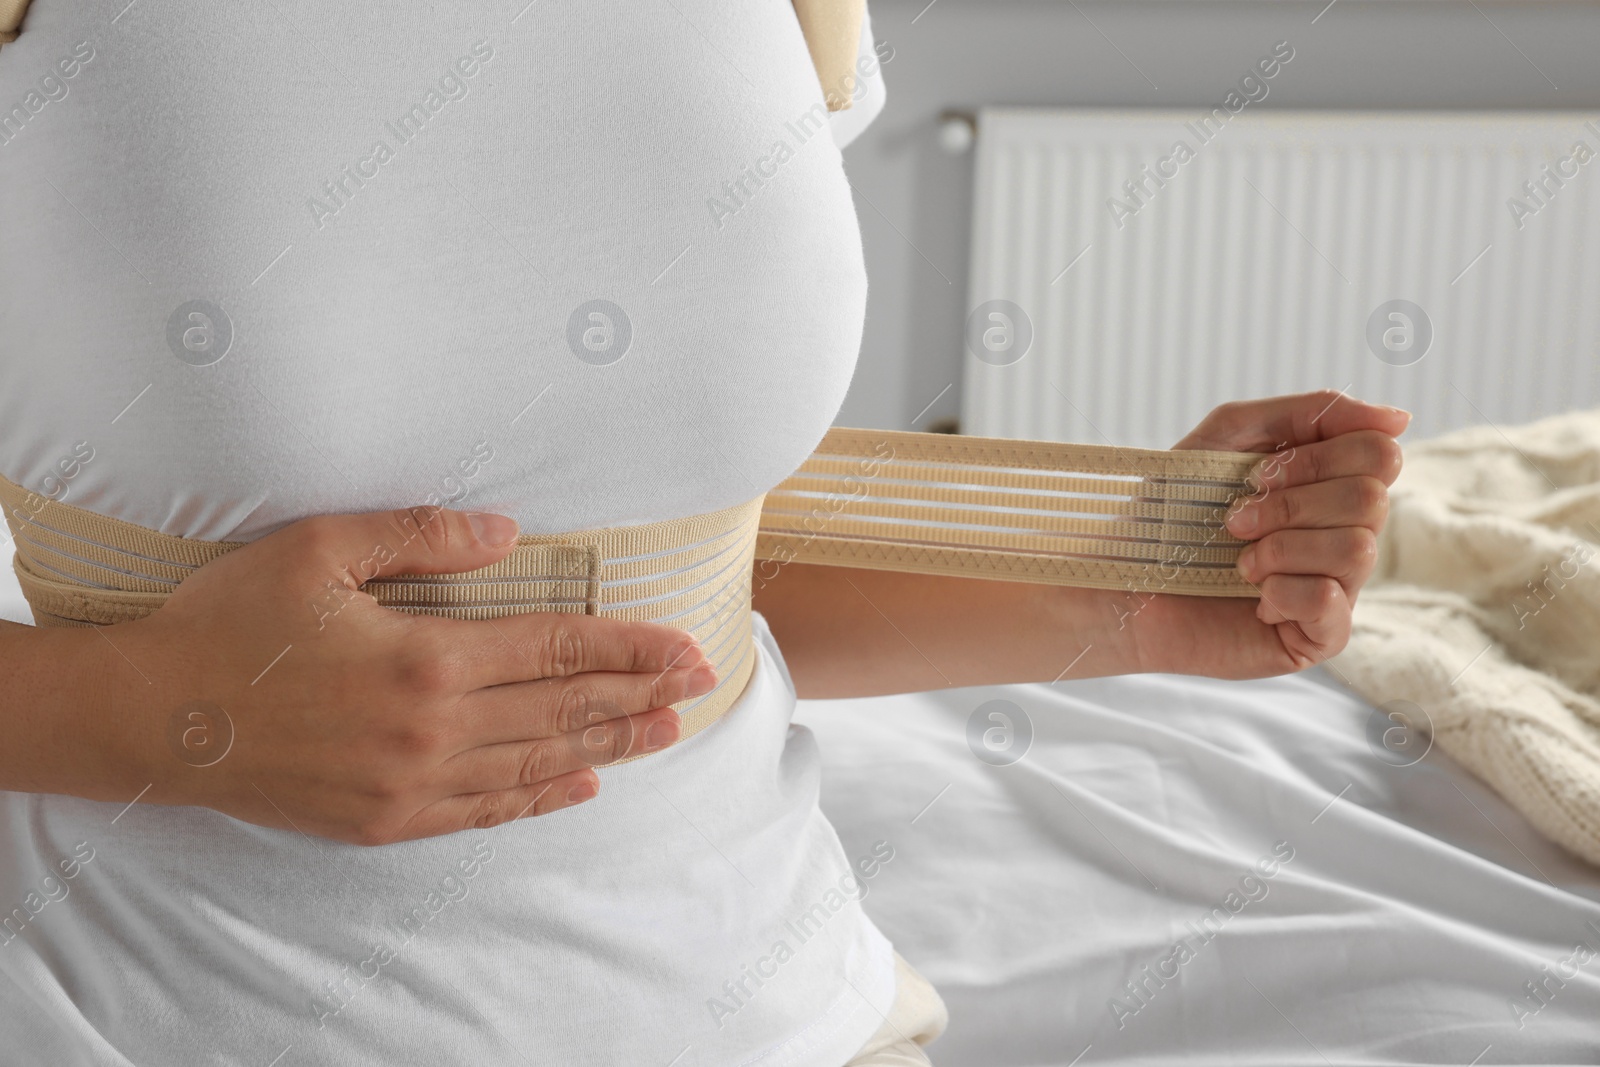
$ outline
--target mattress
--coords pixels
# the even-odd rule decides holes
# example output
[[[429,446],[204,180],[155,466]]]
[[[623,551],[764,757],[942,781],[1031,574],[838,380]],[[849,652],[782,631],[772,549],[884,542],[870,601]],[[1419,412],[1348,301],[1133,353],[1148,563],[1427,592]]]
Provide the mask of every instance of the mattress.
[[[815,732],[826,762],[822,801],[851,855],[893,849],[864,906],[902,954],[943,993],[953,1021],[929,1052],[940,1067],[1127,1063],[1158,1064],[1600,1063],[1600,872],[1545,841],[1495,795],[1451,761],[1318,670],[1246,684],[1166,675],[944,691],[891,698],[801,702],[796,723]]]

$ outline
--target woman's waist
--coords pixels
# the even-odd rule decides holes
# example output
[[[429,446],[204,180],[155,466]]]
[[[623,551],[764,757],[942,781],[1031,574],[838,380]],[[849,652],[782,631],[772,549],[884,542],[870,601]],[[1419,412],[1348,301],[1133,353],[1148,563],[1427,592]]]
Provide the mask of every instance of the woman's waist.
[[[489,566],[464,573],[379,575],[379,571],[425,530],[438,509],[427,506],[394,512],[385,537],[350,567],[352,580],[382,605],[399,611],[463,619],[489,619],[530,612],[576,613],[665,624],[693,633],[718,675],[716,690],[680,706],[685,737],[717,720],[743,691],[754,665],[751,619],[751,579],[762,500],[760,496],[730,508],[666,521],[560,534],[522,535],[509,555]],[[191,573],[243,545],[178,537],[39,494],[0,477],[0,499],[15,546],[14,569],[38,624],[50,626],[110,625],[136,620],[156,611]],[[332,581],[311,608],[324,624],[350,600],[349,587]]]

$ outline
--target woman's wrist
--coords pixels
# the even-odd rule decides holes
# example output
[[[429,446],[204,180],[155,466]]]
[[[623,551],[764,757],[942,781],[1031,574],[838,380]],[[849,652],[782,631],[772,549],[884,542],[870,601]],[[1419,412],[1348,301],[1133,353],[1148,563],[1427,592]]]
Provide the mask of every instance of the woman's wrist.
[[[1053,680],[1121,675],[1145,671],[1133,626],[1142,604],[1140,598],[1126,591],[1060,586],[1039,585],[1030,587],[1038,591],[1042,601],[1040,609],[1041,632],[1057,636],[1057,655],[1071,655],[1062,663],[1063,673]]]

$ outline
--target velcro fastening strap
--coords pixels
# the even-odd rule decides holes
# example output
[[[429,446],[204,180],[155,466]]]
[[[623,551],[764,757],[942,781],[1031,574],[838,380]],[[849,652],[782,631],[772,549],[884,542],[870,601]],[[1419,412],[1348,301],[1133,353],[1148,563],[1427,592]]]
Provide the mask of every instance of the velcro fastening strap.
[[[522,544],[497,564],[471,572],[471,584],[464,584],[458,575],[404,575],[375,579],[361,586],[385,607],[418,613],[469,619],[493,618],[513,610],[528,610],[527,605],[537,605],[539,611],[600,615],[601,552],[596,544]]]

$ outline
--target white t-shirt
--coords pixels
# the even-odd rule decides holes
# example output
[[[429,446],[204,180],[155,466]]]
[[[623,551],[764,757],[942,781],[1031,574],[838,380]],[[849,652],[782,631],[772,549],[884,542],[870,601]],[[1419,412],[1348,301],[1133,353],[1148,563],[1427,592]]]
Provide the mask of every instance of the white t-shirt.
[[[814,71],[790,4],[684,0],[663,4],[396,3],[217,5],[197,1],[35,0],[23,34],[0,61],[0,474],[59,499],[180,536],[251,541],[306,515],[390,508],[425,501],[512,514],[527,532],[554,532],[699,514],[750,499],[790,474],[826,431],[845,394],[860,341],[866,287],[856,216]],[[840,1064],[879,1026],[893,992],[890,948],[858,906],[885,855],[847,856],[817,807],[818,761],[809,732],[789,724],[795,691],[759,616],[758,663],[747,694],[720,723],[666,753],[602,772],[602,795],[573,810],[484,831],[370,850],[258,827],[206,810],[0,793],[0,1027],[8,1063],[183,1064],[441,1063]],[[869,32],[863,35],[868,92],[846,121],[857,129],[882,100]]]

